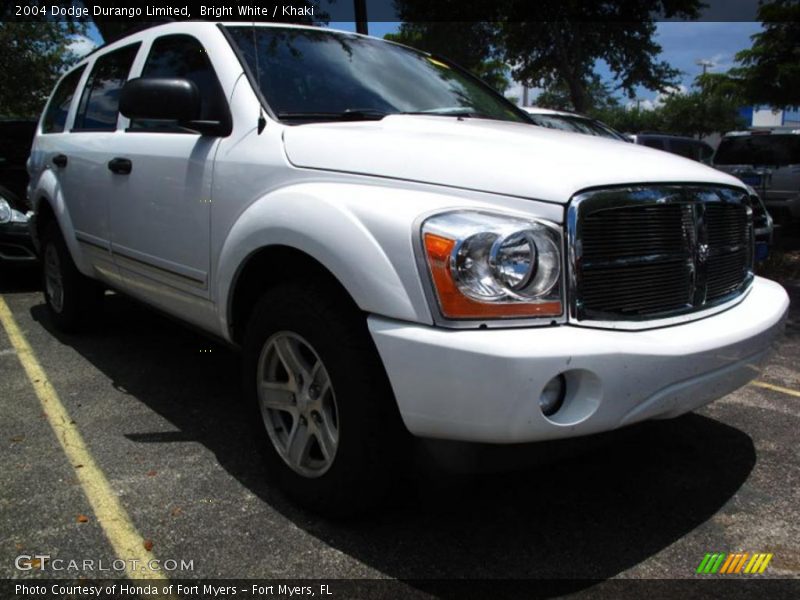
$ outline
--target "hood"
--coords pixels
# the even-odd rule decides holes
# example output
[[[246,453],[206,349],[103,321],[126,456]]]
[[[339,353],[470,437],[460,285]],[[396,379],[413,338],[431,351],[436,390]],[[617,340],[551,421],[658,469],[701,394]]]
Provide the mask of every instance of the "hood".
[[[704,183],[742,186],[740,181],[726,174],[682,157],[630,143],[548,129],[521,123],[433,116],[391,115],[379,121],[310,124],[287,127],[284,132],[285,151],[290,162],[298,167],[386,177],[514,196],[566,203],[578,191],[592,187],[639,183]]]

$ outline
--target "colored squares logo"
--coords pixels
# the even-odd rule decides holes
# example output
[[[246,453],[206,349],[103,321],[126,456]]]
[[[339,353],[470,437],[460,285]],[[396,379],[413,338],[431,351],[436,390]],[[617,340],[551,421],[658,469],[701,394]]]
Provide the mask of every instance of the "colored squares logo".
[[[706,553],[696,570],[697,574],[757,574],[764,573],[773,556],[773,553],[751,553],[744,552],[731,554],[721,553]]]

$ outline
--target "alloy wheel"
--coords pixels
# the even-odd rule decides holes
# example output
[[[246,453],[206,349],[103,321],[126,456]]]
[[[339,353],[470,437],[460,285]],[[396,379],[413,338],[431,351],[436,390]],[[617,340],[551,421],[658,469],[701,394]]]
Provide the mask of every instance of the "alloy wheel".
[[[259,405],[266,430],[275,449],[289,467],[302,476],[312,478],[322,476],[332,466],[339,443],[339,416],[334,391],[326,368],[316,351],[307,340],[295,333],[281,330],[269,337],[263,347],[258,361],[257,378],[257,389]]]

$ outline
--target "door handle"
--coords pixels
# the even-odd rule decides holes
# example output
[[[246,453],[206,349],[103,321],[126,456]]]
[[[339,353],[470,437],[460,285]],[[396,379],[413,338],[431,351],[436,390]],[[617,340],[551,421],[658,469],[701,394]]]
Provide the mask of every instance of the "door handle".
[[[118,157],[113,159],[108,162],[108,169],[117,174],[130,174],[132,170],[132,163],[130,159],[123,158]]]
[[[52,163],[56,166],[60,168],[66,167],[68,163],[68,159],[66,155],[62,154],[56,154],[52,159]]]

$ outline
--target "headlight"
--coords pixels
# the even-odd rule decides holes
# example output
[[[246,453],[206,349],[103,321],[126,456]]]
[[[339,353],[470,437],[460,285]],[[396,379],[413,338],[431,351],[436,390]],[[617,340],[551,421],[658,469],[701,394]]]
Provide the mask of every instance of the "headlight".
[[[442,315],[447,318],[460,319],[540,317],[562,315],[561,286],[561,232],[556,225],[544,221],[470,211],[462,211],[437,215],[425,221],[422,227],[422,238],[426,261]]]
[[[0,196],[0,224],[4,224],[9,222],[16,223],[26,223],[29,219],[28,215],[25,214],[12,208],[9,203],[4,197]]]
[[[6,223],[10,221],[12,216],[12,209],[8,202],[4,197],[0,197],[0,223]]]

